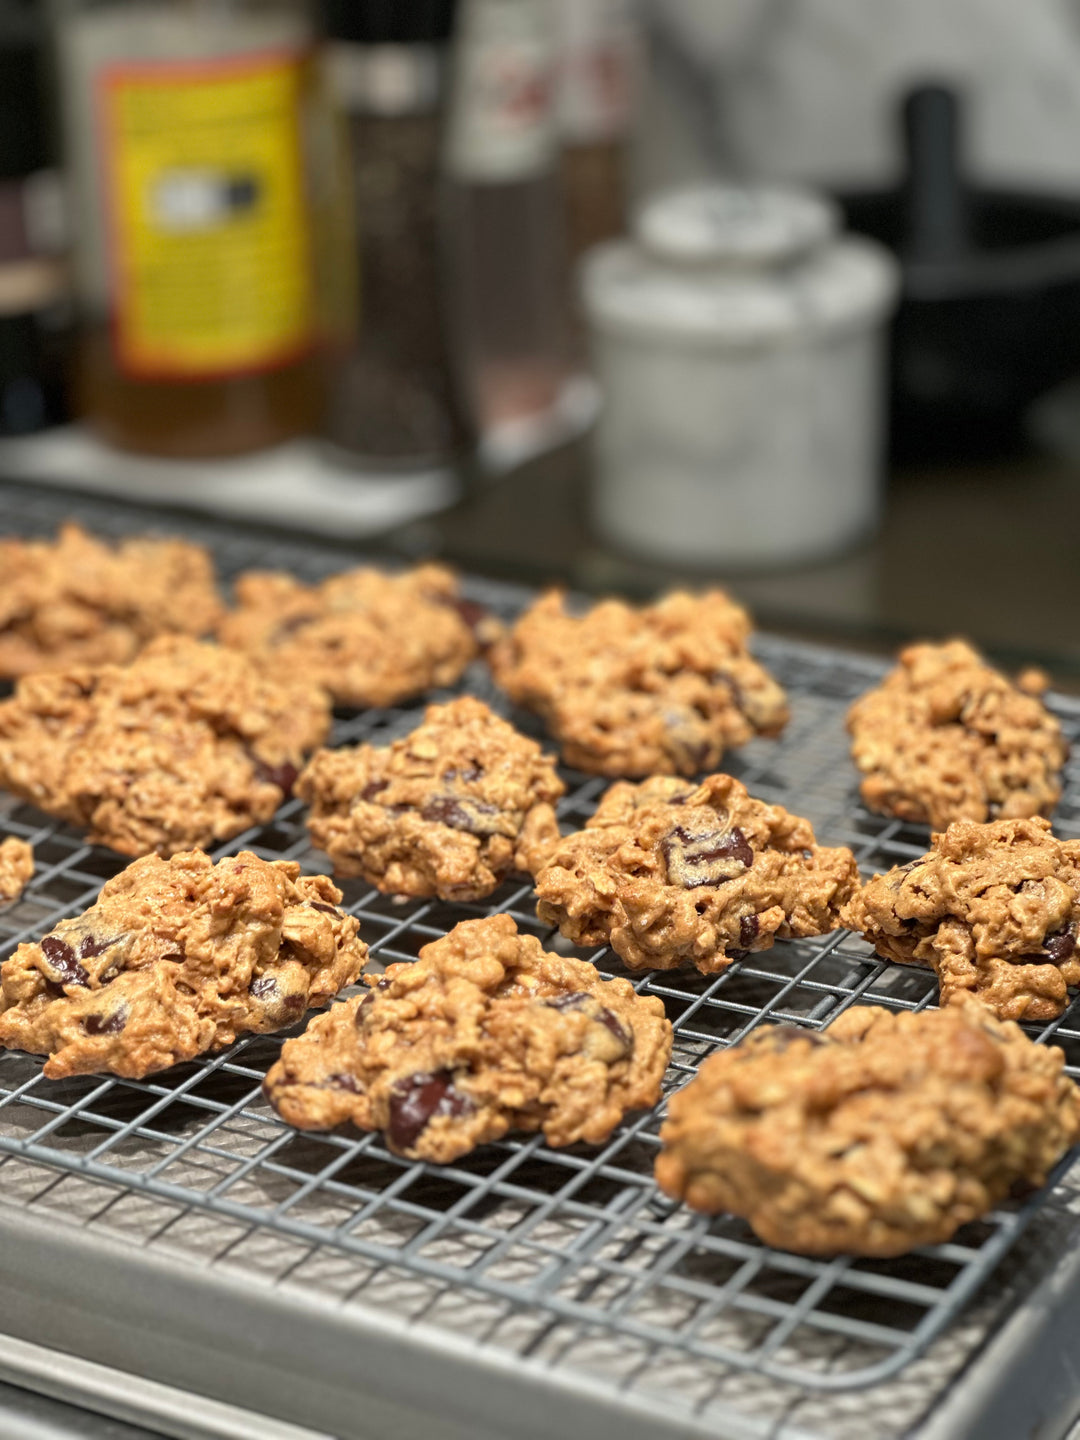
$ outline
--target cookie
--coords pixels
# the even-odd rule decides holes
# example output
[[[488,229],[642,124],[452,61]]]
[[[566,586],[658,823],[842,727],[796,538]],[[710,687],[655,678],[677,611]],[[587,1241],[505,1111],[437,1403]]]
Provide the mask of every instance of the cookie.
[[[368,956],[355,919],[338,909],[342,893],[324,876],[302,877],[295,861],[268,862],[247,851],[214,864],[204,853],[193,851],[164,860],[152,855],[138,860],[105,884],[95,904],[79,917],[63,921],[38,943],[23,943],[0,968],[0,1045],[49,1057],[43,1071],[50,1079],[100,1071],[136,1079],[230,1044],[242,1034],[272,1031],[295,1022],[308,1007],[323,1004],[357,978]]]
[[[539,917],[579,946],[610,944],[629,969],[670,969],[690,964],[704,974],[718,973],[746,952],[769,949],[775,940],[823,934],[838,927],[840,909],[859,885],[856,863],[850,850],[817,846],[810,822],[749,796],[742,783],[719,773],[697,784],[659,776],[637,785],[621,782],[611,787],[582,831],[563,837],[536,876]]]
[[[337,875],[359,876],[386,893],[471,901],[490,894],[512,870],[528,871],[559,838],[553,805],[565,788],[537,743],[520,735],[479,700],[466,696],[443,705],[431,705],[417,729],[387,747],[363,746],[318,752],[300,777],[295,790],[312,806],[308,822],[313,842],[330,856]]]
[[[727,748],[741,745],[756,735],[777,736],[789,718],[785,692],[745,648],[751,626],[747,613],[719,590],[698,596],[676,591],[651,606],[637,609],[619,600],[605,600],[579,616],[568,614],[559,592],[543,594],[488,656],[497,682],[516,703],[540,714],[560,746],[566,763],[581,770],[615,777],[672,774],[693,776],[716,767]]]
[[[90,840],[129,855],[208,848],[270,818],[291,787],[306,755],[327,736],[331,717],[328,696],[288,673],[265,672],[244,655],[182,637],[164,637],[151,643],[130,666],[80,667],[25,677],[10,700],[0,703],[0,786],[56,816],[88,830]]]
[[[396,574],[361,567],[308,587],[285,573],[252,571],[241,575],[235,584],[237,608],[225,617],[218,632],[222,643],[266,659],[281,672],[327,690],[338,704],[357,707],[390,706],[434,688],[454,684],[479,650],[481,642],[495,633],[495,623],[478,607],[460,598],[456,577],[442,566],[430,564]]]
[[[1040,1187],[1060,1157],[1080,1138],[1080,1091],[1063,1072],[1064,1056],[1058,1048],[1036,1045],[1014,1023],[1002,1023],[972,1002],[942,1011],[896,1014],[874,1007],[851,1008],[821,1034],[790,1026],[762,1027],[741,1044],[710,1057],[690,1084],[672,1098],[655,1169],[657,1183],[666,1194],[708,1214],[726,1212],[745,1217],[766,1245],[810,1255],[893,1256],[950,1239],[960,1226],[989,1212],[1017,1186]]]
[[[183,541],[133,537],[111,544],[95,538],[76,525],[64,525],[55,541],[0,538],[0,677],[13,678],[45,669],[128,662],[147,641],[162,634],[206,635],[214,629],[222,611],[211,558],[204,548]]]
[[[932,849],[921,858],[871,879],[844,909],[842,923],[864,935],[885,959],[931,967],[939,978],[942,1005],[970,992],[1003,1019],[1041,1021],[1058,1017],[1068,1003],[1067,986],[1080,984],[1080,840],[1059,841],[1044,818],[985,823],[956,822],[932,838]]]
[[[390,1149],[406,1158],[448,1163],[511,1131],[542,1131],[550,1146],[604,1142],[627,1111],[655,1105],[671,1050],[673,1031],[658,997],[639,997],[625,979],[605,981],[589,963],[544,952],[537,938],[519,934],[510,915],[460,922],[448,935],[423,947],[416,962],[391,965],[367,995],[335,1005],[298,1039],[287,1041],[265,1081],[265,1094],[285,1120],[302,1129],[328,1129],[347,1121],[366,1130],[381,1130]]]
[[[19,898],[32,877],[34,869],[33,849],[29,843],[15,837],[10,836],[0,841],[0,904],[9,903]]]
[[[991,667],[966,642],[955,640],[942,644],[918,644],[901,651],[898,667],[850,708],[847,724],[852,737],[852,756],[863,777],[859,791],[869,809],[942,830],[954,820],[980,821],[1050,814],[1061,795],[1061,771],[1069,751],[1058,722],[1037,697],[1046,681],[1038,672],[1027,672],[1016,685]]]

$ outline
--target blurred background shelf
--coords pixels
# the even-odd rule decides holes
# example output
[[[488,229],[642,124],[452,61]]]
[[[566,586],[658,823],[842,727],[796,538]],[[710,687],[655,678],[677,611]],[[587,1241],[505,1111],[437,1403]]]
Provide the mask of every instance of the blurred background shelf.
[[[345,455],[340,459],[315,440],[300,439],[266,451],[216,461],[167,459],[131,455],[109,448],[81,425],[70,425],[23,438],[0,440],[0,476],[155,505],[350,539],[366,538],[451,505],[459,497],[460,481],[451,468],[380,472],[361,469]]]
[[[827,562],[770,573],[674,569],[632,559],[598,543],[589,528],[585,500],[589,462],[588,447],[578,441],[539,456],[441,516],[403,527],[388,539],[392,547],[410,554],[433,548],[464,567],[530,583],[559,583],[591,592],[616,591],[645,596],[673,584],[727,581],[765,629],[886,650],[914,635],[967,634],[1006,664],[1042,663],[1066,689],[1080,686],[1080,631],[1077,626],[1077,569],[1080,528],[1080,462],[1040,454],[994,464],[900,471],[890,476],[881,531],[850,552]]]

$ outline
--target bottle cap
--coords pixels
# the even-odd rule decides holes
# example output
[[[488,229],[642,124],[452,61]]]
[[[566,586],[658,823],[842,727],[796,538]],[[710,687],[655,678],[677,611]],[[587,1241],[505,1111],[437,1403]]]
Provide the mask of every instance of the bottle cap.
[[[7,179],[22,177],[49,166],[51,158],[45,115],[46,111],[41,72],[43,37],[40,21],[33,11],[17,5],[0,23],[0,178]]]
[[[440,43],[448,39],[452,28],[456,0],[322,0],[324,32],[328,38],[366,44]]]

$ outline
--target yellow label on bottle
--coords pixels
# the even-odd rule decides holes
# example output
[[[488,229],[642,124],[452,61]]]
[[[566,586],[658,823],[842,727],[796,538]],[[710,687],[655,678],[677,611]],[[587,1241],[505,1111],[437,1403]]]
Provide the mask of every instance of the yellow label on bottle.
[[[268,369],[294,359],[312,344],[315,315],[301,118],[309,72],[302,56],[279,53],[206,62],[120,64],[105,70],[102,89],[105,159],[107,169],[114,335],[118,362],[127,373],[143,377],[196,379]]]

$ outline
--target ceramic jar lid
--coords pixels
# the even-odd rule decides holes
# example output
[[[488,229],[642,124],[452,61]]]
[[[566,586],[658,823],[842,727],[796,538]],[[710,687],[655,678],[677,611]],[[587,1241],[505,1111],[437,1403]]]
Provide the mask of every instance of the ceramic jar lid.
[[[587,255],[582,268],[583,296],[591,320],[607,330],[741,345],[803,337],[825,330],[871,323],[891,309],[898,285],[896,264],[885,249],[861,237],[839,236],[839,215],[830,203],[806,190],[769,186],[715,185],[691,187],[659,196],[644,207],[636,222],[634,238],[601,245]]]

